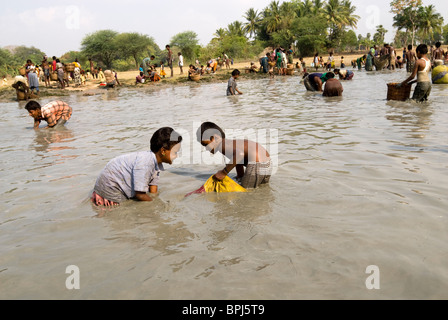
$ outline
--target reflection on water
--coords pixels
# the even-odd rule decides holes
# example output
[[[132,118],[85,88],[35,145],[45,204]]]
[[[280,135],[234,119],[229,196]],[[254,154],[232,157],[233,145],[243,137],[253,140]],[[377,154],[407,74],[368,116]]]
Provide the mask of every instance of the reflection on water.
[[[355,71],[355,80],[344,82],[343,97],[326,98],[319,94],[306,92],[300,76],[238,81],[242,96],[225,96],[226,83],[198,84],[170,87],[148,86],[140,89],[98,90],[91,95],[71,95],[63,98],[74,108],[72,118],[62,130],[34,130],[23,103],[0,103],[2,139],[0,146],[0,248],[2,255],[0,278],[3,298],[74,298],[65,288],[59,272],[72,264],[78,265],[86,280],[77,299],[229,299],[374,298],[447,298],[446,245],[447,171],[448,167],[446,87],[434,86],[428,103],[386,101],[387,83],[406,78],[406,71],[370,73]],[[201,186],[221,165],[190,160],[175,163],[161,174],[159,193],[151,203],[128,201],[116,208],[104,209],[93,206],[88,199],[98,174],[109,160],[121,154],[149,149],[151,134],[164,125],[185,132],[185,154],[196,146],[195,131],[202,121],[213,121],[229,132],[240,130],[277,130],[278,167],[269,185],[247,193],[185,195]],[[365,289],[365,268],[371,264],[379,266],[382,277],[381,290],[374,292]]]
[[[425,133],[429,131],[431,123],[431,117],[433,110],[430,103],[427,102],[423,103],[417,103],[412,101],[406,102],[401,102],[391,101],[386,104],[391,107],[386,116],[387,119],[394,122],[405,131],[410,133],[406,136],[410,138],[425,139]]]
[[[72,131],[66,127],[60,127],[62,128],[49,129],[45,129],[35,130],[36,133],[34,141],[31,147],[37,152],[50,152],[59,151],[67,149],[76,149],[72,143],[75,139]],[[59,156],[63,156],[61,153]]]

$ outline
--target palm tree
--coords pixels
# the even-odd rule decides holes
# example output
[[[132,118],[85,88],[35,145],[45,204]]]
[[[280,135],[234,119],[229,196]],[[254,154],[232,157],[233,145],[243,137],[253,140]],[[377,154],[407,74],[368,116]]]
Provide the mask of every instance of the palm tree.
[[[216,37],[212,38],[219,41],[223,40],[223,38],[227,35],[227,31],[225,29],[221,28],[217,29],[214,35]]]
[[[239,21],[235,21],[227,26],[227,34],[231,36],[235,36],[244,37],[245,35],[243,24]]]
[[[342,5],[343,9],[343,13],[345,17],[345,25],[356,29],[357,23],[360,17],[359,16],[354,14],[355,10],[356,12],[356,7],[352,5],[350,0],[343,0]]]
[[[263,15],[263,22],[265,23],[267,32],[270,33],[277,31],[280,27],[280,23],[282,18],[281,15],[280,10],[279,1],[272,1],[266,9],[264,10]]]
[[[249,33],[249,37],[253,37],[257,32],[260,26],[260,15],[256,9],[255,11],[252,7],[250,9],[246,11],[246,13],[244,17],[247,21],[244,25],[244,30],[248,35]]]
[[[374,41],[378,44],[382,44],[384,41],[385,35],[388,31],[382,26],[384,25],[378,25],[376,31],[376,32],[373,37]]]
[[[429,34],[429,39],[433,41],[433,35],[435,30],[441,32],[443,24],[443,17],[439,13],[435,12],[435,8],[434,5],[427,5],[429,6],[419,8],[418,17],[418,23],[419,27],[422,31],[423,35],[423,39],[426,39]]]

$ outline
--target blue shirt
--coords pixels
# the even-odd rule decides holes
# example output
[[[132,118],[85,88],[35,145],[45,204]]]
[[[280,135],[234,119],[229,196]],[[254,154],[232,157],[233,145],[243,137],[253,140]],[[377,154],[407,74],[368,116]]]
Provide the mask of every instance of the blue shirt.
[[[110,201],[119,203],[127,199],[134,198],[137,192],[149,192],[149,186],[158,186],[160,171],[164,170],[162,165],[158,165],[155,154],[150,151],[144,151],[142,152],[136,152],[119,156],[109,161],[100,174],[96,181],[94,190],[97,194]]]

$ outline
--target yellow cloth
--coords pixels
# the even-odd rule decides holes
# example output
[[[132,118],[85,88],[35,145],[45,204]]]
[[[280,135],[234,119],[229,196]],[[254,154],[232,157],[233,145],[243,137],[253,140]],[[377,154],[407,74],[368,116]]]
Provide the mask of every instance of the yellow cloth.
[[[231,178],[227,176],[221,181],[220,181],[212,176],[205,182],[204,186],[205,192],[246,192],[248,191],[232,179]]]

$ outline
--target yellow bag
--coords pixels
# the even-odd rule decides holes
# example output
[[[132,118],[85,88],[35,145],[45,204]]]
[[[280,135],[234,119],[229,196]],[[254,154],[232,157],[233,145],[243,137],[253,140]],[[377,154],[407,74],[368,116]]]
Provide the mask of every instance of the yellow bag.
[[[227,176],[221,181],[220,181],[213,176],[212,176],[205,182],[204,186],[205,192],[245,192],[248,191],[232,179],[231,178]]]
[[[247,192],[247,190],[232,179],[227,176],[221,181],[217,179],[212,175],[200,188],[192,192],[188,193],[185,197],[189,196],[189,195],[197,193],[212,192]]]

